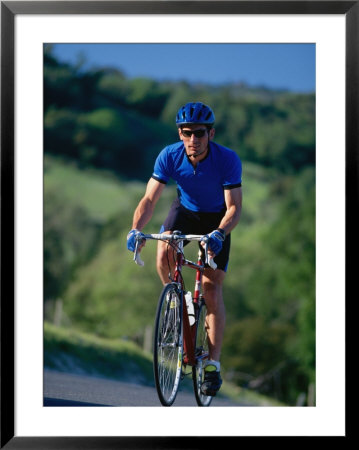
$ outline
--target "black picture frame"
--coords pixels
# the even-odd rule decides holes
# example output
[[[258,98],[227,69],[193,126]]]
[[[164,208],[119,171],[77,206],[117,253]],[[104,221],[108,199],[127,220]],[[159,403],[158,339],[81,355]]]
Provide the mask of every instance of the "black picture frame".
[[[8,449],[74,449],[165,448],[197,448],[201,446],[218,445],[217,438],[193,437],[53,437],[30,437],[14,435],[15,412],[14,395],[14,284],[15,280],[14,265],[14,183],[14,120],[15,116],[14,97],[14,50],[15,46],[14,27],[15,16],[19,14],[270,14],[330,14],[345,15],[346,25],[346,197],[346,237],[346,257],[346,299],[354,287],[354,272],[357,268],[351,264],[353,252],[357,248],[358,220],[352,211],[357,208],[359,136],[358,130],[359,114],[359,1],[183,1],[150,1],[1,1],[1,217],[1,400],[1,436],[0,447]],[[347,424],[345,437],[349,437],[350,431]],[[346,341],[348,341],[348,332],[346,326]],[[219,437],[221,444],[225,437]]]

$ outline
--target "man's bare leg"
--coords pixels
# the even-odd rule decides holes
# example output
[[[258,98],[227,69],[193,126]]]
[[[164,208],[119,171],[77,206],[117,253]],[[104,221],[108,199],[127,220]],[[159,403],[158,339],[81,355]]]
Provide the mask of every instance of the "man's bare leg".
[[[164,285],[170,282],[168,275],[173,272],[174,264],[174,250],[170,247],[169,249],[167,242],[159,240],[157,250],[157,262],[156,260],[157,270],[158,274],[161,280]],[[171,234],[171,231],[167,231],[163,234]],[[168,264],[169,264],[170,262],[170,268]]]
[[[206,323],[209,342],[209,351],[211,360],[219,361],[221,352],[222,345],[225,326],[225,310],[222,287],[225,276],[226,275],[224,271],[219,269],[215,270],[210,269],[206,269],[203,278],[204,297],[206,302],[207,310],[207,318]]]

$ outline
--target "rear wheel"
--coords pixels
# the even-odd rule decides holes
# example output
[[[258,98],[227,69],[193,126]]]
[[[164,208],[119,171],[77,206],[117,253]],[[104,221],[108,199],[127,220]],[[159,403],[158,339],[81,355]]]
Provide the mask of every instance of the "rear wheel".
[[[175,399],[178,391],[181,374],[183,350],[182,325],[182,294],[174,284],[167,284],[164,288],[160,296],[156,315],[154,341],[154,375],[157,392],[162,405],[167,406],[171,406]]]
[[[192,369],[193,385],[196,399],[198,406],[209,406],[211,402],[213,397],[204,395],[201,392],[201,386],[204,380],[204,363],[209,356],[208,337],[207,339],[206,319],[207,309],[204,301],[202,301],[199,308],[198,322],[196,334],[195,348],[197,364]]]

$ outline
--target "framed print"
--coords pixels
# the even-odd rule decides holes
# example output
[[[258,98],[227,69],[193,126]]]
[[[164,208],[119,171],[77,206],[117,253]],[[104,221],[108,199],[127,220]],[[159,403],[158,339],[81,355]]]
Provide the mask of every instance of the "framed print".
[[[353,287],[352,251],[356,248],[358,224],[351,205],[357,205],[358,184],[359,30],[359,1],[153,1],[1,1],[1,347],[1,448],[163,448],[194,447],[211,444],[214,439],[250,437],[347,437],[345,373],[346,299]],[[191,59],[188,45],[201,54],[205,47],[211,48],[241,45],[258,46],[265,44],[315,47],[315,63],[312,68],[315,96],[315,270],[315,369],[316,400],[302,408],[300,397],[297,404],[261,407],[173,408],[169,410],[158,405],[103,408],[97,403],[44,403],[43,351],[44,297],[44,166],[44,139],[44,51],[52,45],[88,44],[101,46],[110,44],[128,46],[129,62],[141,57],[135,48],[165,45],[178,52],[178,64],[185,68]],[[86,143],[81,154],[85,161],[94,158],[96,133],[91,134],[94,128],[104,130],[113,117],[105,107],[97,114],[81,114],[75,140]],[[151,116],[139,123],[137,110],[125,118],[121,133],[141,122],[146,129],[157,129]],[[264,135],[265,123],[259,122],[263,128],[250,138],[254,145],[265,147],[265,138],[276,142],[275,127]],[[101,86],[103,96],[114,89],[127,90],[122,83],[114,85],[110,75]],[[132,107],[143,93],[143,85],[138,83],[129,94]],[[54,110],[47,123],[70,123],[65,116]],[[160,52],[148,57],[147,70],[160,62]],[[52,315],[61,314],[62,302],[54,302]],[[52,142],[61,149],[63,135],[56,135]],[[68,85],[69,96],[78,94],[79,87]],[[246,123],[238,108],[233,116],[241,123]],[[70,63],[85,68],[85,62],[79,57]],[[80,223],[88,239],[92,239],[91,229]],[[307,136],[301,135],[298,141],[304,149]],[[222,91],[218,91],[219,105],[225,104]],[[220,57],[212,63],[213,71],[218,70]],[[112,223],[105,232],[115,233]],[[163,121],[160,132],[168,133]],[[147,103],[156,108],[152,96]],[[55,207],[59,192],[52,197]],[[184,53],[179,52],[179,44],[184,45]],[[229,114],[223,106],[222,118]],[[254,81],[258,69],[250,75]],[[67,134],[66,124],[60,133]],[[264,87],[261,95],[269,95]],[[234,99],[228,94],[228,104]],[[64,269],[59,263],[55,270]],[[205,83],[204,76],[197,83]],[[93,271],[104,265],[104,260]],[[159,98],[165,94],[159,89]]]

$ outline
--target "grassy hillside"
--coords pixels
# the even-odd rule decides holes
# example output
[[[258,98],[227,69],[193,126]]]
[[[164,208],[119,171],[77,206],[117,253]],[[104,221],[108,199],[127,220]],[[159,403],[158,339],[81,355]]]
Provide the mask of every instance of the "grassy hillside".
[[[82,333],[70,328],[59,328],[45,321],[44,326],[44,363],[45,367],[73,373],[83,373],[91,375],[100,375],[115,379],[119,379],[149,385],[154,385],[152,373],[152,358],[151,354],[145,352],[132,342],[123,340],[112,340],[100,338],[92,334]]]
[[[122,183],[111,172],[92,169],[80,169],[75,163],[68,160],[65,161],[49,155],[45,155],[44,164],[44,183],[46,193],[54,191],[60,192],[64,203],[68,202],[79,205],[92,217],[102,222],[106,221],[114,214],[128,210],[132,197],[138,198],[143,192],[143,183],[136,182]]]

